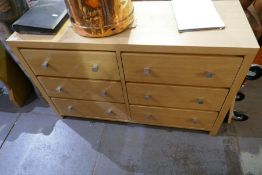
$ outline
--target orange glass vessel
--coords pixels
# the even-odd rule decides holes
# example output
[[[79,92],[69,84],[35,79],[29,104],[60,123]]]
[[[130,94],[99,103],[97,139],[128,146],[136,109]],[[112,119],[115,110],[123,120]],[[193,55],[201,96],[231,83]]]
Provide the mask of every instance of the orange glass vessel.
[[[113,35],[121,32],[126,29],[130,25],[131,25],[134,19],[134,9],[131,0],[65,0],[69,13],[72,24],[75,31],[79,34],[83,36],[92,37],[101,37]]]

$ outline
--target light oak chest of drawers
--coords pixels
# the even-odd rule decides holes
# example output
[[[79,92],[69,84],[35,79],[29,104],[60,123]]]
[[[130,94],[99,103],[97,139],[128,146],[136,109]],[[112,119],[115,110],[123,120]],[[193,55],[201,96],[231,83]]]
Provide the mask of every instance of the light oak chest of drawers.
[[[15,33],[8,39],[8,43],[19,58],[21,64],[25,69],[33,82],[54,110],[61,116],[70,116],[155,125],[209,131],[211,135],[216,135],[231,106],[233,101],[258,50],[258,45],[239,2],[235,1],[213,1],[226,25],[225,30],[218,30],[178,33],[170,2],[155,2],[134,2],[137,23],[136,27],[115,36],[97,39],[81,37],[74,33],[69,22],[66,22],[57,35],[53,36],[25,35]]]

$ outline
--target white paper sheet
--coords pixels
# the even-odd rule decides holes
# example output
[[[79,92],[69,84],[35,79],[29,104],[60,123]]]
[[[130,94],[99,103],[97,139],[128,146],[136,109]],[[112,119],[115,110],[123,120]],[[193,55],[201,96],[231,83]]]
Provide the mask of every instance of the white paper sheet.
[[[176,21],[178,26],[178,30],[181,32],[194,30],[213,29],[222,29],[226,26],[225,25],[217,11],[212,1],[213,0],[172,0],[172,5],[174,10]]]

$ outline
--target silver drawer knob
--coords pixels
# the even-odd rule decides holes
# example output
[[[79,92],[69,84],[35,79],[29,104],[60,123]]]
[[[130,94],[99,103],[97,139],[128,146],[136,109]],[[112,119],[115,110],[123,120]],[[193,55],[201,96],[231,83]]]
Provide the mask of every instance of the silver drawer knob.
[[[59,93],[61,93],[63,89],[61,88],[63,87],[59,86],[56,88],[56,92]]]
[[[196,117],[193,117],[192,119],[192,123],[195,124],[197,124],[198,120]]]
[[[213,78],[215,74],[212,72],[206,72],[206,77],[210,79]]]
[[[47,60],[43,62],[41,66],[46,69],[49,67],[48,60]]]
[[[108,92],[106,90],[102,90],[104,91],[101,91],[101,96],[105,97],[108,96]]]
[[[197,98],[196,102],[198,103],[196,104],[204,104],[204,99],[201,98]]]
[[[150,75],[151,71],[152,70],[148,67],[145,67],[144,70],[144,75],[146,76]]]
[[[92,67],[92,72],[98,72],[99,67],[98,64],[94,64]]]
[[[108,115],[112,115],[113,113],[113,109],[111,108],[107,110],[106,113]]]
[[[73,106],[71,105],[70,104],[67,108],[69,112],[73,111]]]
[[[150,95],[144,95],[144,99],[147,100],[151,100],[152,98],[152,96]]]

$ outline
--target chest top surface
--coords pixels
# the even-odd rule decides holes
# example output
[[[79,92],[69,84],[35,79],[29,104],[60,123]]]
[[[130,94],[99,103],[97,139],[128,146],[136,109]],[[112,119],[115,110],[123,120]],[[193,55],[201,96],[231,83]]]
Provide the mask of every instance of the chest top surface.
[[[56,35],[39,35],[19,34],[15,32],[8,40],[10,42],[18,42],[16,43],[24,42],[57,43],[64,44],[62,43],[81,44],[92,44],[131,45],[150,45],[173,46],[210,47],[237,48],[259,48],[255,37],[239,2],[237,1],[214,1],[215,6],[226,26],[224,30],[212,30],[196,31],[180,33],[178,31],[171,3],[170,1],[143,1],[141,2],[134,2],[135,10],[136,26],[135,28],[131,28],[117,35],[103,38],[88,38],[80,36],[73,31],[70,21],[67,21]]]

